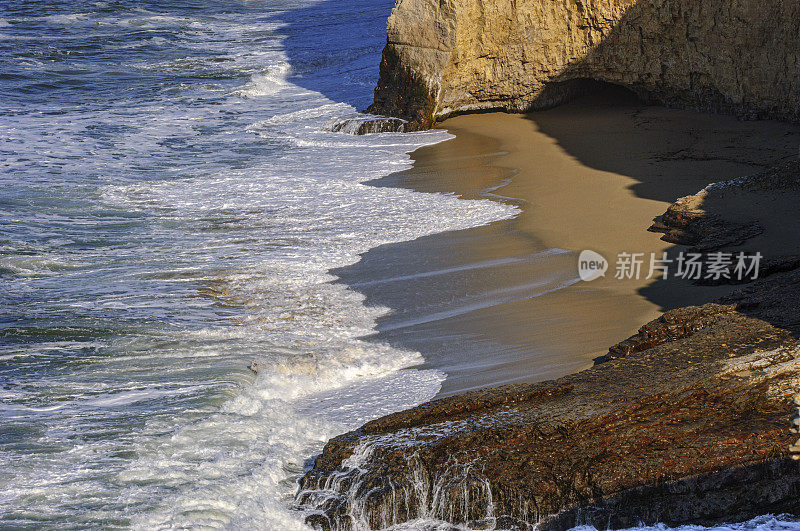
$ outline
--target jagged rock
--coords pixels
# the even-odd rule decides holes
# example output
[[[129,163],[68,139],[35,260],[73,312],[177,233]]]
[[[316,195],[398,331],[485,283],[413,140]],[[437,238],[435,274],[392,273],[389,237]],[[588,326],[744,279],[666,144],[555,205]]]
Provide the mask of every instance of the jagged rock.
[[[357,135],[361,135],[392,132],[405,132],[407,121],[397,118],[380,118],[360,118],[346,119],[335,121],[328,125],[326,129],[332,132],[340,132]]]
[[[668,311],[660,317],[646,324],[639,329],[638,333],[610,348],[608,354],[595,359],[596,364],[608,362],[614,359],[623,358],[633,353],[649,349],[665,343],[690,337],[697,331],[712,325],[719,317],[734,311],[734,305],[708,304],[700,307],[687,307]]]
[[[496,518],[510,528],[560,530],[582,523],[615,528],[660,522],[672,525],[739,521],[766,513],[800,513],[800,467],[788,450],[798,437],[790,432],[790,420],[797,408],[792,402],[800,382],[800,344],[789,332],[725,306],[708,305],[676,312],[647,330],[665,329],[649,336],[668,340],[644,351],[631,350],[624,359],[613,359],[585,371],[550,382],[486,389],[440,400],[371,422],[358,430],[331,440],[303,480],[297,503],[323,511],[335,529],[350,529],[359,524],[377,529],[421,517],[439,518],[454,524]]]
[[[678,199],[668,207],[667,211],[649,227],[649,231],[664,233],[662,239],[668,242],[690,246],[696,251],[708,251],[740,245],[764,233],[763,221],[758,219],[766,214],[761,208],[747,209],[759,199],[765,208],[784,200],[789,194],[800,190],[800,160],[790,160],[757,174],[725,182],[711,184],[696,194]],[[794,257],[772,256],[772,263],[765,263],[765,267],[770,267],[776,271],[794,267],[789,264]],[[743,208],[730,208],[738,203]],[[771,235],[775,237],[784,235]]]
[[[766,116],[792,120],[800,119],[800,57],[796,52],[800,43],[800,4],[781,0],[706,0],[701,3],[689,0],[399,0],[389,19],[380,77],[371,112],[402,117],[410,121],[409,128],[424,128],[449,114],[485,109],[501,109],[516,112],[553,106],[591,88],[586,79],[626,86],[647,100],[710,111],[731,112],[749,118]]]
[[[710,189],[705,189],[693,195],[680,198],[668,207],[667,211],[647,229],[652,232],[664,233],[662,240],[672,243],[690,246],[695,251],[709,251],[719,249],[726,246],[739,245],[763,232],[763,229],[755,219],[742,223],[731,222],[708,210],[704,205],[709,202]]]
[[[680,199],[669,207],[668,211],[647,229],[652,232],[664,233],[662,240],[671,243],[689,246],[695,250],[708,251],[731,245],[739,245],[763,232],[763,228],[756,222],[744,224],[735,224],[727,223],[718,216],[708,213],[702,209],[689,206],[689,199],[695,199],[695,195]]]

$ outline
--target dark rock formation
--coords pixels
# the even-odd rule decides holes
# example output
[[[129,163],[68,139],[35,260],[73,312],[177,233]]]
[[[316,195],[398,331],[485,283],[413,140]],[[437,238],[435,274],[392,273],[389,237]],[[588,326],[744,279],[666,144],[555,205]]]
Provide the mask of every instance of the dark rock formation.
[[[436,99],[431,93],[425,81],[410,68],[402,64],[398,52],[392,47],[388,46],[384,49],[380,67],[381,75],[375,91],[375,103],[366,110],[369,112],[401,117],[409,123],[409,130],[426,129],[430,127],[435,120]]]
[[[698,251],[707,251],[739,245],[764,233],[764,220],[772,217],[769,210],[779,209],[774,214],[784,213],[783,224],[797,220],[797,215],[792,216],[793,198],[800,188],[800,160],[790,160],[757,174],[727,182],[713,184],[693,195],[678,199],[648,230],[664,233],[663,240],[689,246]],[[772,250],[775,257],[791,253],[795,242],[787,241],[778,246],[767,244],[764,250]],[[772,240],[785,240],[786,234],[775,226],[770,236]]]
[[[623,358],[633,353],[649,349],[668,342],[690,337],[696,332],[709,326],[722,314],[733,311],[734,307],[715,304],[710,304],[700,307],[688,307],[669,311],[657,319],[646,324],[640,328],[637,334],[611,347],[606,355],[596,358],[595,363],[603,363],[614,359]]]
[[[796,336],[800,335],[800,264],[795,256],[786,262],[781,264],[788,268],[793,265],[790,269],[775,272],[757,281],[742,287],[719,301],[725,304],[734,305],[741,312],[765,320],[776,326],[790,331]]]
[[[361,135],[392,132],[406,132],[407,121],[398,118],[376,117],[365,116],[365,117],[338,120],[331,123],[325,128],[332,132],[339,132],[357,135]]]
[[[763,228],[756,222],[741,224],[733,224],[727,223],[718,216],[713,214],[709,214],[698,208],[693,208],[689,202],[679,202],[672,205],[668,211],[647,230],[663,233],[662,241],[690,246],[696,250],[704,251],[713,250],[730,245],[739,245],[763,232]]]
[[[800,388],[800,346],[790,333],[723,305],[711,305],[674,312],[644,327],[645,343],[663,343],[638,353],[633,347],[624,359],[612,359],[586,371],[551,382],[495,388],[440,400],[368,423],[362,429],[331,440],[303,481],[298,503],[321,510],[314,520],[322,528],[350,529],[365,526],[376,529],[417,518],[434,518],[477,527],[500,523],[518,528],[567,529],[580,523],[623,528],[640,522],[669,524],[708,523],[746,519],[769,511],[800,513],[800,470],[787,449],[798,437],[790,432],[790,421],[795,409],[791,401]]]

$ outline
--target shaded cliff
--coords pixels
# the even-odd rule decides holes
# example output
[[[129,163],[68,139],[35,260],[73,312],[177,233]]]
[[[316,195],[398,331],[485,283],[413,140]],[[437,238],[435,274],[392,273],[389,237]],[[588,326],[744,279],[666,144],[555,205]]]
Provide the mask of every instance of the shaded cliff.
[[[380,77],[371,112],[402,117],[418,128],[429,127],[434,121],[455,113],[491,109],[520,112],[553,106],[592,88],[592,80],[627,86],[645,100],[703,110],[735,113],[748,117],[771,117],[796,121],[800,114],[800,3],[777,0],[709,0],[702,2],[686,0],[399,0],[389,19]]]

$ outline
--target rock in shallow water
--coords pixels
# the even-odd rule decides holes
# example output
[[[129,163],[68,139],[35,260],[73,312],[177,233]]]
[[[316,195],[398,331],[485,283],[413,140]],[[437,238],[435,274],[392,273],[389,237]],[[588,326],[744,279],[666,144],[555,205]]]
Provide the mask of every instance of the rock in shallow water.
[[[326,130],[333,132],[341,132],[349,134],[360,135],[393,132],[405,132],[407,121],[397,118],[385,117],[377,117],[375,118],[358,118],[338,120],[331,123],[326,126]]]

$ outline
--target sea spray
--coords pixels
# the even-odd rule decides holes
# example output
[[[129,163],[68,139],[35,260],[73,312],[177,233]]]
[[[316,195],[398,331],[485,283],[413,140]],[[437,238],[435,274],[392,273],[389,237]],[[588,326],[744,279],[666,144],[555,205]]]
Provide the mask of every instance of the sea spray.
[[[465,454],[453,455],[441,473],[433,474],[419,452],[425,439],[434,435],[423,430],[412,429],[404,433],[372,437],[354,446],[351,455],[342,461],[341,465],[326,475],[314,471],[306,475],[295,499],[299,507],[309,514],[308,522],[313,525],[338,531],[361,531],[373,529],[391,529],[408,525],[410,529],[434,529],[441,525],[456,526],[460,529],[494,529],[497,522],[491,484],[480,469]],[[458,429],[453,425],[444,429]]]

